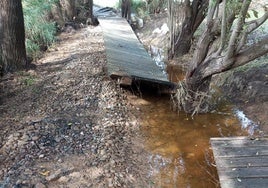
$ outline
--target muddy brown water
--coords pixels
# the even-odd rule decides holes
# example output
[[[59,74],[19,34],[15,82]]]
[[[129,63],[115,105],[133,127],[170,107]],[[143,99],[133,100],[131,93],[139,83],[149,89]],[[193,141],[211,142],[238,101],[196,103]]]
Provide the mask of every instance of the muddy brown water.
[[[152,187],[175,188],[175,187],[184,188],[212,188],[219,187],[218,176],[213,157],[213,153],[209,142],[210,138],[215,137],[245,136],[249,135],[248,130],[242,127],[240,121],[233,111],[233,106],[227,105],[217,112],[192,116],[181,112],[179,113],[172,110],[172,104],[169,96],[154,96],[144,93],[142,99],[137,99],[136,103],[140,108],[142,112],[142,132],[145,138],[145,147],[149,155],[147,160],[150,166],[150,170],[147,177],[153,178]],[[177,81],[183,77],[180,75],[175,77],[176,73],[172,77]]]
[[[195,188],[202,187],[206,188],[211,187],[217,187],[218,177],[214,163],[213,156],[209,141],[210,137],[237,136],[249,135],[248,134],[247,130],[241,128],[240,122],[235,115],[233,115],[230,105],[221,110],[224,113],[220,113],[197,115],[193,117],[182,112],[178,113],[171,110],[169,98],[165,97],[149,97],[143,96],[143,104],[141,108],[143,114],[142,121],[142,131],[145,137],[145,145],[146,149],[149,153],[148,161],[150,165],[150,171],[147,175],[155,180],[152,184],[153,187],[162,187],[171,188],[178,187]]]

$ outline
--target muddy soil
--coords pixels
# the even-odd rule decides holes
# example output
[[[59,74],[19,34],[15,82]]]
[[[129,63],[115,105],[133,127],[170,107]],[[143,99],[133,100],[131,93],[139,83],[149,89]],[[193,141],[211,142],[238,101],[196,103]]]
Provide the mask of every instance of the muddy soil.
[[[267,57],[263,57],[258,60],[254,62],[250,65],[230,71],[217,75],[213,80],[213,84],[219,86],[220,91],[223,95],[223,97],[230,101],[234,104],[239,108],[244,111],[248,118],[252,119],[254,123],[258,125],[263,135],[264,134],[268,134],[268,80],[267,82],[268,62]]]
[[[149,181],[146,177],[147,164],[145,164],[143,147],[139,135],[139,126],[136,117],[131,113],[138,110],[126,100],[129,93],[123,90],[113,81],[104,74],[106,60],[101,27],[86,27],[80,30],[68,30],[68,33],[62,33],[59,37],[59,42],[52,47],[41,59],[36,62],[36,69],[18,72],[1,78],[0,89],[0,187],[36,187],[40,188],[48,187],[147,187]]]

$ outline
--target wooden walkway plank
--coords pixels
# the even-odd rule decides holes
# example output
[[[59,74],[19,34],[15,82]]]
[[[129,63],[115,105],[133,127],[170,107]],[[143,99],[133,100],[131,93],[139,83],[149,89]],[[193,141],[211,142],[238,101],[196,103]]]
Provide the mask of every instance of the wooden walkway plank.
[[[268,182],[268,178],[253,178],[251,179],[229,179],[224,181],[224,184],[221,184],[221,188],[267,188]]]
[[[126,20],[122,18],[118,17],[99,17],[98,19],[102,28],[104,34],[104,38],[107,58],[107,67],[109,76],[116,76],[120,77],[124,76],[129,77],[135,80],[142,80],[172,86],[174,85],[170,82],[169,82],[167,77],[152,59],[145,49],[136,36],[134,32]]]
[[[228,158],[219,158],[221,159],[216,162],[218,162],[217,165],[223,168],[227,165],[228,167],[233,168],[237,168],[246,167],[244,168],[253,167],[268,167],[268,163],[267,156],[257,156],[259,157],[253,156],[255,157],[242,157]]]
[[[229,138],[212,138],[210,139],[217,168],[220,182],[222,188],[240,188],[253,187],[264,188],[268,187],[268,138],[266,137],[261,138],[251,139],[247,137],[231,137]]]

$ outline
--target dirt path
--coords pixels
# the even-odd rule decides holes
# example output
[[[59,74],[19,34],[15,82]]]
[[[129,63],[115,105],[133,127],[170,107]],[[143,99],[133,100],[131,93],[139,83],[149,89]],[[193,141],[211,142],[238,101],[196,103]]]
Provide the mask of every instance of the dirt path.
[[[59,43],[49,50],[37,63],[36,69],[5,76],[0,83],[0,187],[73,187],[143,187],[147,184],[146,177],[146,166],[141,142],[138,135],[139,127],[135,116],[130,112],[134,110],[126,99],[126,93],[105,75],[103,70],[106,62],[102,34],[100,27],[89,27],[80,30],[61,34]]]

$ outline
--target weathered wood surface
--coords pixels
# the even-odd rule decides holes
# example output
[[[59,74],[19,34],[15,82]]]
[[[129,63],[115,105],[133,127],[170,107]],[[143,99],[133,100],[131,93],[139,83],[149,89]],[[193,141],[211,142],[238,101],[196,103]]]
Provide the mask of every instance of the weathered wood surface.
[[[152,59],[138,39],[130,26],[126,20],[122,18],[118,17],[98,17],[99,21],[103,31],[107,58],[107,69],[109,76],[120,77],[127,77],[136,80],[142,80],[161,84],[172,85],[168,80],[167,77]]]
[[[231,137],[229,138],[212,138],[210,139],[217,168],[220,182],[222,188],[268,188],[268,137],[259,138],[253,139],[246,137]]]

